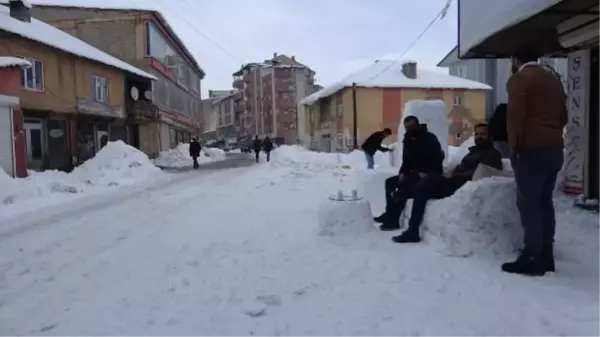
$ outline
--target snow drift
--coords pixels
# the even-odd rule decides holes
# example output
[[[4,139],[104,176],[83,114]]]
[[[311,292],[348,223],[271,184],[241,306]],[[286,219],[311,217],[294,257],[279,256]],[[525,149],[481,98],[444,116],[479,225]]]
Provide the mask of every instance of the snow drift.
[[[72,194],[90,191],[101,188],[135,183],[164,174],[144,153],[120,141],[110,142],[93,157],[69,173],[53,170],[38,172],[31,172],[27,178],[11,178],[4,171],[0,172],[0,183],[2,187],[0,191],[0,203],[11,204],[19,200],[42,197],[56,193],[68,193]]]
[[[168,168],[179,168],[192,167],[193,161],[189,154],[189,143],[180,143],[177,147],[161,152],[158,157],[154,160],[154,164],[159,167]],[[225,153],[223,150],[216,148],[209,148],[203,147],[198,160],[199,164],[203,164],[216,161],[225,160]]]

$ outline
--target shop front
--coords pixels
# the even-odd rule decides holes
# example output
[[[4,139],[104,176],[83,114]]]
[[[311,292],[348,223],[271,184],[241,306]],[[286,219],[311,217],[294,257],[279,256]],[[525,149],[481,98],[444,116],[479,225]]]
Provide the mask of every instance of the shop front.
[[[50,170],[57,170],[68,171],[72,170],[74,164],[72,156],[72,145],[70,140],[72,133],[74,120],[72,115],[63,115],[48,111],[44,111],[28,109],[23,109],[23,131],[24,135],[28,169],[37,171]]]
[[[474,58],[509,58],[517,48],[526,45],[544,56],[563,56],[568,58],[568,103],[569,118],[565,133],[565,192],[572,194],[583,194],[585,198],[598,199],[599,150],[598,145],[599,92],[598,83],[599,8],[597,0],[519,0],[509,1],[479,0],[458,0],[458,28],[459,36],[458,47],[459,57],[463,59]]]
[[[110,141],[115,141],[120,140],[127,143],[127,127],[125,121],[125,114],[123,108],[119,106],[113,107],[106,104],[87,99],[78,99],[78,116],[74,124],[75,135],[72,140],[75,163],[79,165],[91,158],[106,145]]]

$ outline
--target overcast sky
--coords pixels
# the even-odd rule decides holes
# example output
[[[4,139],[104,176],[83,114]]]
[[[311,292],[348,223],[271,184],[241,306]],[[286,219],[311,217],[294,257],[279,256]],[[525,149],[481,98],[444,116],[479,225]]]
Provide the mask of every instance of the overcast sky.
[[[443,7],[447,0],[215,0],[32,0],[32,4],[41,3],[77,4],[147,8],[159,8],[208,75],[202,83],[203,97],[211,89],[227,89],[231,87],[231,74],[245,62],[262,61],[276,53],[296,56],[297,60],[316,71],[318,84],[327,85],[369,64],[376,59],[395,58],[404,51]],[[445,19],[437,22],[405,57],[418,61],[421,66],[434,69],[437,63],[457,44],[457,21],[456,0]],[[228,52],[223,51],[209,40],[215,41]],[[199,31],[208,36],[210,40],[204,37]]]

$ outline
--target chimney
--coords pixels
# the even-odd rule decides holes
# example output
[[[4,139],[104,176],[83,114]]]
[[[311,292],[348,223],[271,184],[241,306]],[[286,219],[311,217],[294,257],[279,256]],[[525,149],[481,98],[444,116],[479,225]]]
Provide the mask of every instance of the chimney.
[[[10,16],[20,21],[25,22],[31,22],[31,5],[27,2],[22,1],[24,0],[9,0]]]
[[[296,60],[295,57],[296,56],[291,56],[291,58],[294,62]]]
[[[273,58],[275,58],[279,55],[276,53],[277,52],[273,53]]]
[[[417,77],[417,63],[413,61],[407,61],[402,64],[402,71],[405,76],[410,79],[416,79]]]

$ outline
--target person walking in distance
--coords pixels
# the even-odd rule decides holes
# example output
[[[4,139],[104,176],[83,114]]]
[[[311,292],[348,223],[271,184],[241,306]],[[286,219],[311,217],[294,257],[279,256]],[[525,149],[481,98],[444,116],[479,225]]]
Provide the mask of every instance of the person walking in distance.
[[[265,151],[266,157],[266,161],[269,162],[270,160],[270,154],[273,149],[273,144],[271,140],[268,136],[266,136],[263,142],[263,150]]]
[[[262,142],[259,138],[258,135],[256,135],[254,140],[253,141],[253,148],[255,155],[256,161],[258,164],[259,160],[260,153],[262,146]]]
[[[201,150],[201,146],[197,137],[193,137],[190,142],[189,149],[190,156],[192,157],[193,161],[193,166],[194,170],[199,168],[198,158],[200,155]]]
[[[374,156],[377,150],[388,153],[389,149],[381,145],[383,140],[392,134],[391,130],[388,128],[383,129],[385,130],[375,132],[368,137],[361,146],[365,154],[367,162],[367,169],[374,169]]]
[[[556,223],[553,197],[557,176],[563,165],[563,131],[567,121],[566,94],[560,78],[553,69],[537,63],[538,55],[526,47],[516,51],[512,58],[512,74],[507,83],[508,95],[507,118],[507,131],[510,150],[510,158],[514,173],[517,187],[517,206],[524,231],[524,249],[515,261],[502,264],[502,270],[506,272],[534,276],[539,276],[555,271],[553,247]]]

